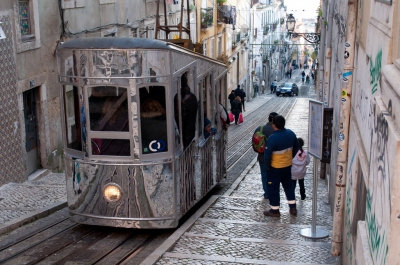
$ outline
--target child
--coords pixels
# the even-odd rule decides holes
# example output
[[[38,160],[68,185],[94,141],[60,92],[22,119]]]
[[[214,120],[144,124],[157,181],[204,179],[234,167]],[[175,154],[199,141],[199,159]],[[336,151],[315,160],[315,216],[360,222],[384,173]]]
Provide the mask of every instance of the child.
[[[306,197],[304,183],[304,179],[306,172],[306,167],[310,162],[310,158],[307,152],[308,151],[303,150],[304,142],[303,138],[298,138],[299,146],[300,144],[300,149],[295,156],[292,161],[292,167],[291,169],[293,185],[294,185],[294,189],[296,189],[296,183],[298,179],[299,181],[301,200],[305,200]]]

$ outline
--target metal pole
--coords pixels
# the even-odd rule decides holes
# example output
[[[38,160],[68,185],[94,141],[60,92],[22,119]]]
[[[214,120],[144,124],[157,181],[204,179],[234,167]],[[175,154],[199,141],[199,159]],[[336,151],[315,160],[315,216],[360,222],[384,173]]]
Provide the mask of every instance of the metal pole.
[[[314,178],[313,185],[313,189],[312,208],[312,222],[311,226],[312,230],[312,234],[313,236],[316,235],[316,218],[317,202],[318,178],[318,161],[316,157],[314,157],[313,174]]]
[[[299,230],[299,234],[304,237],[312,239],[318,239],[325,238],[329,236],[328,232],[324,230],[316,228],[316,221],[317,201],[318,179],[318,160],[315,156],[313,162],[314,163],[313,168],[313,188],[312,209],[312,219],[311,228],[307,228],[301,229]]]

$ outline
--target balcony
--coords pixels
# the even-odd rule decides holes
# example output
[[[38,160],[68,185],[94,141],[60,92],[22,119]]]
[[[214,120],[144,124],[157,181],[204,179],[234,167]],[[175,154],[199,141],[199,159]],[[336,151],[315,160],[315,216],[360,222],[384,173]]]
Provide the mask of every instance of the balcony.
[[[213,26],[213,8],[211,7],[209,8],[201,8],[201,29],[206,29]]]
[[[224,5],[222,6],[218,6],[217,19],[218,24],[223,24],[221,23],[228,24],[235,24],[236,20],[236,6]]]

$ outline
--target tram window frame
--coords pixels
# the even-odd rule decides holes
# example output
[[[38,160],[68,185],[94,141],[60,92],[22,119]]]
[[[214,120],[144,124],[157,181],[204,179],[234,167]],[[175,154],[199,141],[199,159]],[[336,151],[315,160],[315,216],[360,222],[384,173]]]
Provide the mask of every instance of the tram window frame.
[[[102,160],[113,161],[130,160],[134,157],[134,152],[133,148],[134,146],[132,134],[132,125],[130,121],[132,116],[131,111],[130,87],[118,85],[111,85],[97,84],[95,85],[85,86],[84,89],[85,106],[87,107],[85,111],[86,113],[86,126],[88,134],[87,138],[88,138],[87,142],[90,143],[87,147],[88,157],[93,159]],[[126,101],[127,107],[128,131],[104,131],[92,130],[90,122],[91,121],[91,117],[89,101],[90,95],[89,90],[101,87],[108,87],[121,88],[126,89],[126,97],[124,101]],[[98,148],[98,140],[129,140],[129,155],[118,155],[100,154],[96,154],[94,147]]]
[[[137,115],[138,119],[138,130],[140,155],[144,161],[147,157],[151,157],[151,159],[163,158],[170,157],[172,153],[174,148],[175,142],[172,138],[172,134],[175,130],[175,127],[172,131],[171,121],[174,121],[174,108],[173,101],[167,99],[171,99],[170,92],[170,85],[167,83],[152,82],[148,83],[139,84],[136,89],[138,97],[137,96],[138,111]],[[143,153],[144,150],[142,136],[142,120],[141,105],[147,100],[141,94],[140,89],[147,88],[149,93],[150,87],[158,87],[164,89],[164,105],[156,98],[152,98],[159,102],[166,112],[165,116],[166,120],[166,146],[167,150],[164,152],[155,152]]]
[[[63,101],[62,112],[63,118],[62,120],[63,124],[63,128],[62,133],[64,137],[64,145],[66,154],[76,157],[83,158],[83,145],[81,119],[81,109],[82,105],[79,97],[83,95],[78,87],[72,84],[64,83],[62,91],[62,103]],[[74,113],[73,114],[75,122],[75,131],[76,139],[78,146],[75,148],[69,145],[68,140],[70,136],[68,125],[68,118],[67,116],[71,109],[69,110],[67,109],[70,104],[68,104],[67,99],[66,93],[72,91],[73,96],[72,97],[72,105]]]

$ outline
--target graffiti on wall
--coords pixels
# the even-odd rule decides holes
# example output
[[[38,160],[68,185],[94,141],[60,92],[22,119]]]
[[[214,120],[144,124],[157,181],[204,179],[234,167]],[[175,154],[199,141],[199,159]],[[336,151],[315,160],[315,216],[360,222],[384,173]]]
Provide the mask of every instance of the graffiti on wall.
[[[385,116],[390,114],[386,111],[380,112],[376,111],[374,117],[374,127],[371,131],[371,141],[370,162],[371,160],[370,174],[367,197],[366,222],[367,223],[369,244],[371,251],[371,255],[375,262],[375,264],[386,264],[386,261],[388,253],[388,238],[390,226],[390,215],[391,211],[390,196],[391,198],[390,189],[389,160],[388,148],[389,132],[389,126]]]
[[[375,57],[375,61],[371,58],[369,62],[370,66],[370,81],[371,91],[373,95],[377,90],[378,90],[380,78],[381,71],[382,65],[382,51],[381,49]]]

